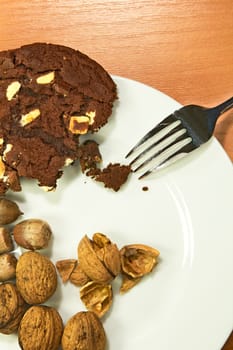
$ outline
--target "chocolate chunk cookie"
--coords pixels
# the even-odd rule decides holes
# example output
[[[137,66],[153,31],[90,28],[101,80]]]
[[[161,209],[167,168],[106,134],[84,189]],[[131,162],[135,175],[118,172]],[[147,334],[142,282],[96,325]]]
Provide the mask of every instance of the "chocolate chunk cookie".
[[[106,123],[112,112],[113,103],[117,96],[115,84],[109,75],[99,64],[82,53],[70,48],[52,44],[36,43],[12,50],[0,52],[0,193],[5,193],[9,188],[18,192],[21,188],[19,178],[24,177],[37,179],[40,186],[44,186],[48,190],[55,188],[57,180],[62,174],[62,167],[70,164],[78,158],[80,135],[96,131]]]

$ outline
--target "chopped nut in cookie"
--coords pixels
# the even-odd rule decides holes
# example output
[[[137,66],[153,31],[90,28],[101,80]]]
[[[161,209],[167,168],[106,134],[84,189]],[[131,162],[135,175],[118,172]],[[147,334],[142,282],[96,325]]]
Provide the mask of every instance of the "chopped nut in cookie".
[[[8,101],[11,101],[15,96],[17,94],[21,87],[21,84],[17,81],[12,82],[7,88],[6,95]]]
[[[24,126],[30,123],[40,116],[40,114],[41,114],[39,109],[35,109],[31,111],[25,115],[22,115],[20,122],[21,126]]]
[[[36,80],[37,84],[48,84],[54,81],[55,77],[55,72],[53,71],[51,72],[50,72],[41,76],[39,76]]]
[[[72,116],[70,119],[69,126],[69,130],[74,134],[85,134],[88,132],[89,122],[89,118],[86,116]]]

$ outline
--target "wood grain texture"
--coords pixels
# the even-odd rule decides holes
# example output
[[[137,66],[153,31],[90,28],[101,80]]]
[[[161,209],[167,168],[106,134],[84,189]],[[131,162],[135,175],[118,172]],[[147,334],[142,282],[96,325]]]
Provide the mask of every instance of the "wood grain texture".
[[[65,0],[20,0],[0,0],[0,50],[14,48],[27,43],[42,41],[66,45],[80,50],[92,57],[105,67],[110,73],[141,81],[162,91],[183,104],[194,103],[211,106],[233,95],[233,0],[227,0]],[[215,134],[233,161],[233,112],[228,112],[217,124]],[[224,350],[233,350],[233,334],[224,348]]]

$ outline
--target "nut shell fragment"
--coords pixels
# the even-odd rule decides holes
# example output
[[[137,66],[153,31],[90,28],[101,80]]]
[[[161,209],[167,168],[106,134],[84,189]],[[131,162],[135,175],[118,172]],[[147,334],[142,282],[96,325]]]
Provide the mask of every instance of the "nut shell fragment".
[[[81,288],[80,289],[80,297],[82,301],[85,305],[88,310],[94,312],[98,317],[102,317],[109,309],[112,304],[113,295],[112,292],[112,288],[110,284],[103,284],[90,281]]]
[[[133,244],[131,245],[127,245],[123,247],[120,251],[121,257],[121,263],[123,272],[128,275],[134,278],[141,277],[151,272],[157,263],[157,259],[159,255],[159,251],[149,246],[141,244]]]
[[[12,283],[4,283],[0,285],[0,333],[6,334],[10,334],[16,331],[22,318],[27,306],[15,285]]]
[[[97,316],[92,312],[79,312],[69,319],[64,329],[62,340],[62,350],[106,350],[106,338],[105,331],[101,322]]]
[[[57,285],[57,278],[56,269],[52,262],[46,257],[42,255],[37,252],[29,251],[22,254],[19,258],[16,269],[16,284],[21,294],[28,304],[38,304],[43,303],[51,297],[54,293],[56,289]]]
[[[82,286],[86,284],[86,283],[90,281],[90,279],[84,272],[81,268],[79,264],[77,263],[76,267],[74,269],[71,274],[69,279],[71,283],[72,283],[77,286]]]
[[[134,278],[128,275],[124,274],[122,276],[122,283],[120,289],[120,294],[122,294],[128,291],[134,287],[137,284],[141,281],[142,277]]]
[[[77,264],[77,260],[75,259],[65,259],[56,262],[56,267],[58,271],[60,276],[62,279],[63,283],[67,282],[69,280],[72,273],[75,268],[76,264]]]
[[[61,317],[57,311],[53,307],[43,306],[31,306],[24,315],[21,321],[18,332],[18,339],[21,349],[26,350],[57,350],[59,346],[61,339],[63,329],[63,325]]]

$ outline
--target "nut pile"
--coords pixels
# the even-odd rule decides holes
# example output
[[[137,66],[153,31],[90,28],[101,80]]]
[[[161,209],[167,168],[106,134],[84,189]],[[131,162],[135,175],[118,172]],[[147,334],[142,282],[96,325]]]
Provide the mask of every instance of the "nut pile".
[[[11,334],[18,331],[18,339],[20,347],[25,350],[35,349],[53,350],[57,350],[60,344],[63,331],[63,323],[60,315],[54,308],[43,305],[38,305],[47,301],[55,292],[57,285],[57,276],[56,269],[50,259],[34,250],[44,249],[48,246],[52,233],[50,226],[45,221],[38,219],[28,219],[20,222],[9,228],[10,227],[0,226],[0,283],[0,321],[0,333],[7,334]],[[11,224],[23,214],[16,203],[6,198],[0,198],[0,225],[6,225]],[[13,253],[15,243],[23,248],[29,250],[22,253],[18,260]]]
[[[131,289],[146,275],[150,273],[158,262],[159,251],[147,245],[139,244],[126,245],[119,250],[116,244],[112,243],[110,239],[105,235],[101,233],[95,233],[90,240],[86,234],[81,240],[78,245],[77,251],[78,255],[78,259],[68,259],[57,261],[56,266],[63,282],[69,281],[75,285],[80,287],[80,298],[86,307],[88,311],[94,312],[100,318],[109,310],[112,304],[113,295],[111,282],[118,276],[122,275],[122,283],[120,289],[121,294]]]
[[[133,287],[146,275],[152,271],[157,263],[159,254],[158,250],[146,245],[138,244],[126,245],[120,249],[105,235],[101,233],[94,233],[92,239],[85,235],[78,244],[77,251],[78,255],[77,259],[68,259],[57,261],[55,266],[49,258],[37,251],[46,248],[49,244],[52,235],[52,231],[48,223],[40,219],[32,219],[24,220],[9,228],[3,225],[11,224],[23,214],[17,204],[5,198],[0,198],[0,249],[0,333],[9,334],[17,332],[19,345],[22,350],[58,350],[61,344],[63,350],[106,350],[106,336],[101,319],[111,307],[113,299],[112,283],[118,275],[122,277],[122,282],[119,293],[124,293]],[[57,274],[56,267],[64,283],[68,281],[80,287],[80,298],[88,311],[79,311],[69,319],[65,326],[59,313],[55,308],[44,304],[55,294],[57,286]],[[15,243],[25,249],[18,259],[12,254]]]

